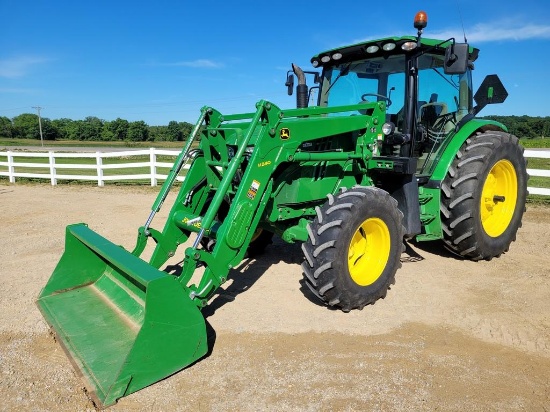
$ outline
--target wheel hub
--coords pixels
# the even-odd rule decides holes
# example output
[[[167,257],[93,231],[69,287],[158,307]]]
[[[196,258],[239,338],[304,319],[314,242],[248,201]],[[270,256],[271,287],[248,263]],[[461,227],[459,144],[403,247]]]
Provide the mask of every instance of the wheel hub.
[[[362,223],[353,235],[349,245],[348,262],[348,268],[351,276],[355,283],[362,286],[368,286],[375,282],[382,274],[389,257],[391,243],[389,230],[385,222],[378,218],[369,218]]]
[[[487,234],[492,237],[497,237],[503,234],[511,222],[517,201],[517,189],[518,185],[516,172],[512,163],[506,159],[500,160],[491,168],[483,186],[480,205],[481,221],[483,228]]]

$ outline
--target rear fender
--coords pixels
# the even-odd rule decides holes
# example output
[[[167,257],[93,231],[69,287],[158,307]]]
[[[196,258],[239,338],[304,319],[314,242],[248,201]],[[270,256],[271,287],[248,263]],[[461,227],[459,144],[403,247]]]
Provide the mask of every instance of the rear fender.
[[[450,166],[460,148],[469,137],[478,131],[492,130],[507,131],[506,127],[502,124],[496,121],[477,119],[472,119],[459,129],[457,133],[452,136],[439,159],[430,178],[432,185],[442,181],[445,177]]]

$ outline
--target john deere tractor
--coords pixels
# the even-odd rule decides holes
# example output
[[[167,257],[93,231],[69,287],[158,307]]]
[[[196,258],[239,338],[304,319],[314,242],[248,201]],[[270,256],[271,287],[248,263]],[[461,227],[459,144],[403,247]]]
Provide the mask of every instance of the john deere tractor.
[[[474,96],[472,81],[473,62],[478,58],[478,49],[454,39],[436,40],[421,37],[428,19],[422,11],[415,17],[416,36],[396,37],[368,41],[319,53],[312,58],[312,72],[293,65],[286,82],[290,93],[296,92],[297,108],[283,109],[262,99],[250,113],[224,115],[211,107],[203,107],[198,121],[164,183],[132,251],[113,244],[83,224],[67,226],[65,252],[38,299],[38,306],[86,381],[89,392],[99,404],[108,405],[197,361],[207,353],[207,335],[202,310],[246,254],[256,254],[270,244],[273,235],[302,245],[304,282],[321,302],[345,312],[371,304],[384,297],[395,279],[405,241],[442,241],[449,250],[464,258],[487,261],[507,251],[521,224],[526,196],[526,164],[518,140],[500,123],[475,117],[486,104],[503,102],[508,94],[496,75],[487,76]],[[152,228],[152,222],[184,165],[190,165],[162,231]],[[168,259],[178,253],[184,261],[177,275],[162,270]],[[155,247],[150,259],[140,258],[149,240]],[[190,239],[183,251],[177,248]]]

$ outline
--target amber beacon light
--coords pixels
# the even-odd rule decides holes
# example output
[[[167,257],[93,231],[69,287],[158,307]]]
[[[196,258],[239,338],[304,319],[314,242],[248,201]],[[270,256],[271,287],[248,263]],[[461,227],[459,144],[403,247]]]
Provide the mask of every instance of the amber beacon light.
[[[427,15],[424,11],[420,11],[416,13],[414,20],[414,27],[419,30],[420,30],[424,29],[427,25],[428,19]]]

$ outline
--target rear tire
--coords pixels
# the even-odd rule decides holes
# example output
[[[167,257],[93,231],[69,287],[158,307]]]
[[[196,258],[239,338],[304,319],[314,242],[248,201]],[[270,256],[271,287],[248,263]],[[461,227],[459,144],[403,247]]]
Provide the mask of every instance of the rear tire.
[[[336,196],[328,195],[329,200],[320,208],[316,208],[317,216],[308,227],[309,239],[301,245],[305,258],[302,268],[304,272],[304,282],[321,301],[330,306],[340,308],[347,313],[352,309],[361,309],[365,306],[385,297],[390,285],[395,283],[395,273],[401,265],[400,258],[403,248],[404,228],[402,224],[403,216],[397,207],[397,203],[387,192],[375,187],[354,187],[348,191],[344,191]]]
[[[517,137],[507,133],[495,131],[489,131],[478,133],[466,140],[456,155],[442,184],[441,214],[444,242],[447,248],[454,253],[473,260],[490,259],[508,251],[511,242],[515,240],[517,231],[521,224],[527,193],[527,181],[526,162],[523,156],[523,149],[519,144]]]

